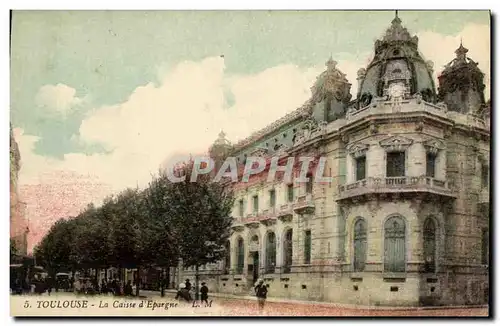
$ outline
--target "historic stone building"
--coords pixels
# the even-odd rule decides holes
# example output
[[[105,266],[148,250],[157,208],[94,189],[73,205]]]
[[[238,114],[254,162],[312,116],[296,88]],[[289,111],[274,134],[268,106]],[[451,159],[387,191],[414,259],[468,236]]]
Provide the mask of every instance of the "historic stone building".
[[[229,155],[235,156],[242,166],[249,156],[280,157],[280,165],[285,165],[289,157],[309,156],[328,158],[324,176],[333,177],[333,182],[313,182],[316,159],[312,163],[308,182],[285,183],[282,177],[268,183],[266,171],[244,183],[234,184],[235,200],[233,232],[228,245],[229,254],[225,262],[205,268],[201,276],[213,292],[249,294],[257,278],[263,278],[269,287],[269,296],[364,305],[457,305],[486,303],[488,294],[490,132],[489,103],[485,103],[483,75],[462,44],[456,50],[456,56],[441,72],[437,91],[433,78],[433,64],[422,57],[418,50],[418,37],[410,35],[397,15],[382,38],[375,42],[373,61],[358,71],[358,91],[355,99],[351,99],[349,82],[331,58],[312,88],[312,97],[303,106],[233,146],[221,135],[209,151],[217,161]],[[193,270],[183,269],[179,278],[194,280]]]
[[[20,200],[17,187],[18,175],[20,168],[20,155],[17,143],[15,141],[13,134],[12,127],[10,127],[10,237],[15,243],[18,255],[27,255],[27,242],[28,226],[25,217],[26,204]]]

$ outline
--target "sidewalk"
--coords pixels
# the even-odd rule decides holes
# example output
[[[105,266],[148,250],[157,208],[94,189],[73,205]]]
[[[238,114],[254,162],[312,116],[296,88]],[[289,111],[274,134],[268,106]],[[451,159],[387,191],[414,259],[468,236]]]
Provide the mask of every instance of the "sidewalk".
[[[350,304],[346,304],[326,302],[310,301],[298,300],[282,298],[277,298],[269,297],[266,301],[271,302],[293,304],[322,306],[349,309],[378,310],[396,310],[400,311],[415,310],[432,310],[455,309],[465,309],[484,308],[488,308],[488,305],[451,306],[428,306],[424,307],[420,306],[398,306],[394,307],[388,306],[365,306]],[[209,293],[209,297],[229,299],[256,301],[256,297],[247,295],[236,295],[224,293]],[[155,297],[160,296],[160,291],[152,291],[140,290],[140,296]],[[175,290],[169,289],[165,291],[165,297],[174,297],[177,291]]]

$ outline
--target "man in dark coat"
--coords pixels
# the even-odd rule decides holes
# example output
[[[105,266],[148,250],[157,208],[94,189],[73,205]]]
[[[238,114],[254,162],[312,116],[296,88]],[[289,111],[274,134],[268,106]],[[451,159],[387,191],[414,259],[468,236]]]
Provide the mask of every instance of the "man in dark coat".
[[[205,282],[202,282],[201,285],[202,285],[200,289],[201,297],[201,301],[206,303],[207,307],[208,305],[208,291],[209,293],[208,287],[207,287]]]
[[[265,303],[267,296],[268,290],[266,285],[264,285],[264,281],[263,280],[259,280],[258,284],[255,286],[255,290],[258,301],[259,309],[260,312],[262,312],[264,308]]]

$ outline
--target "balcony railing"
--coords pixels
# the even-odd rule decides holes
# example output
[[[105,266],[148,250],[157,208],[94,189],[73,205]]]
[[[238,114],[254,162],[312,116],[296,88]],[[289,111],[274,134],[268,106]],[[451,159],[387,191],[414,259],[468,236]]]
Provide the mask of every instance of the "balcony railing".
[[[450,189],[447,181],[440,180],[430,177],[422,176],[418,177],[412,176],[404,176],[402,177],[390,177],[378,178],[372,177],[352,183],[339,186],[340,199],[359,196],[371,193],[393,193],[416,192],[422,192],[422,191],[440,194],[441,195],[455,197]]]
[[[293,206],[294,211],[301,213],[307,212],[309,213],[313,212],[315,207],[313,199],[311,194],[306,194],[304,195],[298,196]]]
[[[280,206],[278,211],[277,212],[276,216],[279,218],[284,219],[282,218],[292,217],[293,215],[293,210],[292,203],[287,203]]]

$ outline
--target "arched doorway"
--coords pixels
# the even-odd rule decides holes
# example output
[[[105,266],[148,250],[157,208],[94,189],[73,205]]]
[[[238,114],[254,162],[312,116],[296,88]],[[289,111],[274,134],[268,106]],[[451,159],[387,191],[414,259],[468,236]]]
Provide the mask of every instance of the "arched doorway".
[[[256,283],[259,277],[260,259],[259,251],[260,247],[259,239],[258,235],[253,235],[251,238],[249,246],[249,255],[248,274],[252,279],[252,284]]]

